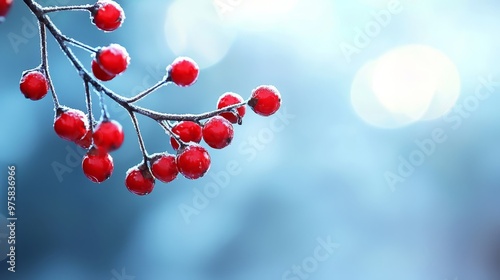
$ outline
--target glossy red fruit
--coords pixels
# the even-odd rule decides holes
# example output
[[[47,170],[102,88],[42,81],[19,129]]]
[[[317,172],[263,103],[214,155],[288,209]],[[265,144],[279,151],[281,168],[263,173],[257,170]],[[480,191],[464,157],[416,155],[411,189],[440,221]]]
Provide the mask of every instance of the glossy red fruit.
[[[278,90],[274,86],[266,85],[262,85],[253,90],[251,97],[248,103],[252,110],[259,115],[265,116],[269,116],[275,113],[280,108],[281,102],[281,96]]]
[[[89,128],[86,133],[84,137],[78,140],[74,141],[77,145],[85,149],[88,149],[92,144],[92,133]]]
[[[155,184],[155,180],[151,173],[145,165],[141,164],[131,168],[127,171],[125,180],[125,184],[128,190],[133,193],[137,195],[141,195],[142,196],[151,193],[153,189]]]
[[[202,132],[204,141],[211,147],[217,149],[221,149],[227,146],[231,143],[234,136],[234,132],[232,124],[226,119],[220,116],[215,116],[206,122],[203,128]]]
[[[185,177],[189,179],[197,179],[204,176],[204,174],[208,171],[210,167],[211,161],[209,154],[206,149],[198,144],[191,144],[179,150],[177,155],[176,162],[179,172]]]
[[[111,75],[116,75],[120,74],[126,70],[130,62],[130,58],[128,53],[125,48],[118,44],[111,44],[108,46],[100,48],[96,56],[96,59],[101,69]]]
[[[86,115],[82,111],[74,109],[68,108],[59,108],[56,113],[56,115],[53,127],[57,135],[63,139],[74,142],[79,140],[83,138],[87,133],[89,129],[88,119]]]
[[[199,143],[202,138],[202,128],[198,123],[190,121],[181,121],[175,125],[172,129],[173,133],[179,136],[181,140],[187,143],[193,141],[191,142]],[[172,137],[171,137],[170,141],[173,148],[176,150],[180,147],[179,143]]]
[[[96,3],[91,11],[91,18],[93,23],[100,29],[104,31],[113,31],[121,26],[125,18],[125,14],[121,6],[117,2],[109,0],[103,0]]]
[[[93,74],[96,78],[102,81],[107,81],[111,80],[116,77],[116,75],[107,73],[107,72],[102,69],[95,59],[93,61],[92,59],[92,64],[91,66]]]
[[[121,147],[124,140],[124,134],[122,126],[118,122],[113,120],[109,120],[105,119],[98,123],[94,130],[93,137],[92,135],[93,141],[95,146],[101,150],[108,152],[114,151]]]
[[[20,82],[20,89],[26,98],[36,101],[42,99],[48,92],[49,88],[49,84],[47,79],[45,75],[41,71],[37,70],[30,70],[23,72]]]
[[[174,180],[177,176],[179,172],[176,163],[176,158],[174,155],[165,153],[163,154],[157,154],[152,156],[151,165],[151,170],[154,177],[159,180],[165,183],[168,183]]]
[[[188,57],[177,57],[173,62],[167,69],[170,78],[172,82],[181,87],[185,87],[190,86],[196,82],[199,72],[199,68],[195,61]]]
[[[240,103],[244,101],[242,97],[238,94],[232,92],[228,92],[221,95],[219,99],[217,105],[217,109],[221,109],[226,107]],[[239,116],[239,117],[234,113],[233,112],[229,112],[221,113],[220,115],[229,121],[234,124],[239,122],[238,121],[242,118],[243,118],[246,112],[246,108],[245,106],[241,106],[236,108],[236,111]]]
[[[111,156],[106,152],[102,152],[94,148],[91,148],[84,157],[82,163],[82,168],[85,176],[93,182],[100,183],[108,179],[112,174],[114,167],[113,160]]]
[[[0,0],[0,23],[3,22],[9,11],[13,3],[13,0]]]

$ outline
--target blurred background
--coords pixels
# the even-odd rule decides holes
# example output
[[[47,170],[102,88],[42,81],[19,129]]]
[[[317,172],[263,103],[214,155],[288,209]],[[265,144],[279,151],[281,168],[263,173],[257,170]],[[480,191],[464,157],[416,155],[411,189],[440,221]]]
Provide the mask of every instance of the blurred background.
[[[248,111],[242,126],[236,127],[233,144],[222,150],[211,150],[212,166],[207,176],[193,182],[180,177],[170,184],[157,183],[153,192],[144,198],[131,194],[124,186],[124,173],[142,159],[131,122],[125,111],[106,100],[111,116],[123,125],[127,136],[121,149],[113,153],[115,168],[112,178],[97,186],[84,177],[80,165],[83,150],[57,137],[52,128],[54,114],[50,95],[37,103],[24,98],[18,89],[21,72],[39,65],[39,42],[36,22],[22,1],[16,0],[6,22],[0,25],[0,114],[1,118],[0,159],[2,187],[0,194],[0,279],[191,280],[301,280],[305,279],[386,280],[500,280],[500,121],[499,114],[500,94],[498,1],[488,0],[345,0],[178,0],[118,1],[127,13],[123,27],[112,33],[103,33],[90,23],[88,12],[66,12],[50,15],[65,34],[95,47],[117,42],[126,47],[132,58],[128,71],[106,85],[128,98],[162,78],[168,65],[179,55],[193,57],[202,69],[197,83],[190,88],[164,87],[138,104],[157,110],[174,113],[199,113],[214,109],[219,95],[231,90],[247,98],[257,85],[273,84],[282,92],[282,109],[267,119]],[[85,110],[84,93],[81,79],[51,37],[49,48],[51,73],[62,105]],[[17,166],[16,274],[6,271],[7,165]],[[151,152],[171,151],[168,138],[154,121],[139,117],[147,149]],[[92,1],[46,0],[41,5],[88,4]],[[91,57],[87,52],[74,49],[84,65],[90,65]]]

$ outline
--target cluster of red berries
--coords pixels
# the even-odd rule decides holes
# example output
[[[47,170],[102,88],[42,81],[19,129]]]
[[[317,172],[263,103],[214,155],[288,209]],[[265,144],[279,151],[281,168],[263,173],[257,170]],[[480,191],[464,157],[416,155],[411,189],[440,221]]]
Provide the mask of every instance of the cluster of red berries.
[[[273,115],[281,106],[281,95],[274,86],[260,86],[253,90],[250,99],[246,101],[238,94],[231,92],[224,93],[219,99],[216,106],[217,110],[202,120],[186,118],[173,124],[167,121],[164,123],[170,136],[170,142],[175,154],[167,152],[148,155],[143,151],[145,158],[143,162],[129,169],[126,173],[125,184],[129,191],[138,195],[147,195],[153,190],[156,179],[166,183],[173,181],[180,174],[189,179],[200,179],[210,168],[211,160],[209,152],[199,143],[203,140],[212,149],[222,149],[231,144],[234,136],[233,124],[242,124],[242,119],[246,113],[245,103],[256,113],[263,116]],[[108,179],[113,174],[114,164],[110,153],[120,148],[124,140],[124,133],[121,124],[109,118],[103,106],[103,115],[97,123],[91,123],[92,117],[79,110],[57,105],[54,123],[54,130],[59,137],[72,142],[88,150],[82,161],[83,172],[92,182],[101,183]],[[95,52],[91,67],[94,76],[100,81],[108,81],[125,71],[131,60],[125,48],[114,43],[106,47],[100,48]],[[120,27],[125,17],[122,8],[114,1],[98,1],[91,9],[92,22],[101,30],[112,31]],[[45,68],[41,66],[34,69],[23,72],[20,82],[20,89],[26,98],[33,100],[39,100],[46,96],[52,85]],[[200,67],[189,57],[178,57],[166,69],[165,82],[171,82],[181,87],[191,86],[197,81]]]
[[[202,139],[210,147],[214,149],[222,149],[231,144],[234,136],[233,124],[240,123],[245,114],[246,109],[243,105],[229,112],[225,112],[210,118],[203,123],[188,120],[178,122],[173,126],[170,141],[172,147],[177,154],[164,153],[154,154],[149,158],[150,170],[145,162],[132,168],[127,172],[126,185],[130,191],[139,195],[149,194],[154,188],[155,178],[165,183],[171,182],[180,174],[189,179],[199,179],[210,169],[211,159],[208,152],[200,143]],[[271,115],[279,109],[281,102],[281,95],[274,86],[258,86],[253,92],[248,104],[257,114],[265,116]],[[242,97],[235,93],[229,92],[224,94],[218,99],[217,108],[221,109],[242,103]],[[193,79],[187,71],[185,75],[178,76],[182,81]],[[174,83],[179,84],[178,80],[174,78]],[[172,69],[176,69],[175,64]]]
[[[86,114],[79,110],[65,107],[59,107],[56,111],[54,123],[54,132],[61,138],[75,143],[83,148],[88,149],[87,153],[84,157],[82,163],[84,174],[92,181],[98,183],[103,182],[111,176],[114,167],[112,158],[109,153],[118,149],[122,144],[124,140],[124,135],[122,127],[118,122],[109,119],[105,117],[91,128]]]

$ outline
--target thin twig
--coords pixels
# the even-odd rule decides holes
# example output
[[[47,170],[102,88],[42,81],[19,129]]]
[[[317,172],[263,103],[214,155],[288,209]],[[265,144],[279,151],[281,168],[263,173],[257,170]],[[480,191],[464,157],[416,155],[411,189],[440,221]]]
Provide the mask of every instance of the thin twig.
[[[92,53],[96,53],[97,51],[97,49],[91,47],[79,41],[72,38],[66,36],[62,36],[63,39],[69,43],[80,48],[90,52]]]
[[[184,143],[176,133],[174,133],[171,126],[168,122],[169,121],[163,120],[165,121],[158,121],[159,125],[164,128],[168,135],[172,137],[177,141],[180,143]]]
[[[144,163],[148,162],[149,156],[146,150],[145,145],[143,140],[142,135],[140,131],[139,124],[136,116],[134,112],[130,111],[128,111],[128,112],[130,116],[136,132],[140,148],[144,159]]]
[[[89,83],[88,81],[84,81],[85,90],[86,100],[86,104],[88,113],[88,117],[90,128],[90,132],[93,133],[94,119],[92,109],[91,93],[90,90]]]
[[[177,134],[173,132],[172,127],[172,126],[167,120],[163,120],[158,122],[163,129],[164,127],[164,129],[170,137],[174,138],[177,143],[178,143],[180,147],[179,148],[187,146],[188,144],[181,139]]]
[[[102,92],[98,92],[100,105],[101,107],[101,116],[102,120],[109,120],[109,116],[106,105],[105,106],[104,98],[104,94],[103,96]]]
[[[154,91],[163,86],[166,85],[166,79],[162,80],[157,83],[150,88],[140,93],[133,97],[126,100],[127,103],[133,103],[145,97]]]
[[[46,30],[44,24],[39,22],[40,39],[41,53],[41,61],[42,59],[41,65],[48,82],[52,97],[54,105],[56,111],[60,106],[56,92],[51,78],[50,75],[48,63],[48,56],[47,45]]]
[[[74,5],[72,6],[64,6],[44,7],[42,12],[47,13],[63,11],[89,11],[95,6],[93,5]]]

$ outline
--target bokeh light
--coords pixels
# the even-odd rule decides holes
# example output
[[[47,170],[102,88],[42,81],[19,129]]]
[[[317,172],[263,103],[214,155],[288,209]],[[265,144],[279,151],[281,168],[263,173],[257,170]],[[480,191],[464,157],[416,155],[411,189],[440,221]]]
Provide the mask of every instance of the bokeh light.
[[[179,0],[172,3],[168,8],[164,29],[167,44],[176,56],[189,56],[196,60],[201,69],[209,67],[219,62],[224,58],[232,44],[236,36],[236,31],[228,25],[222,23],[210,1],[184,0]]]
[[[214,3],[217,11],[222,20],[226,21],[232,25],[236,25],[240,28],[253,30],[268,29],[272,28],[278,23],[285,21],[290,18],[292,10],[297,6],[298,0],[254,0],[250,1],[240,0],[233,0],[229,1],[225,0],[215,0]]]
[[[395,128],[400,127],[412,122],[413,120],[404,115],[394,114],[391,113],[379,102],[372,89],[372,78],[374,74],[374,70],[376,65],[376,61],[370,61],[363,66],[357,73],[352,83],[351,90],[351,102],[354,109],[358,115],[360,117],[369,124],[383,128]]]
[[[368,63],[359,71],[353,82],[351,92],[353,105],[359,116],[369,123],[381,127],[394,128],[406,125],[421,120],[432,120],[440,117],[451,109],[457,100],[460,92],[460,77],[457,69],[453,62],[443,53],[431,47],[423,45],[409,45],[393,49],[375,60]]]

